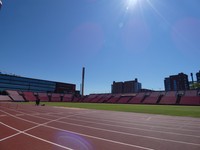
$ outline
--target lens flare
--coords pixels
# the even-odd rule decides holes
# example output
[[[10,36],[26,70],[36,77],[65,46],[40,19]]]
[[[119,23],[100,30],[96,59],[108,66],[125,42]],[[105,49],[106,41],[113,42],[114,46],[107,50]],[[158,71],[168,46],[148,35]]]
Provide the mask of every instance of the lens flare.
[[[127,5],[126,9],[128,10],[132,8],[137,4],[138,0],[127,0],[127,4],[125,5]]]
[[[63,146],[69,147],[73,149],[84,150],[92,150],[93,148],[89,142],[83,137],[73,133],[65,131],[60,131],[58,132],[57,132],[54,138],[55,138],[55,142],[58,144],[62,145]]]

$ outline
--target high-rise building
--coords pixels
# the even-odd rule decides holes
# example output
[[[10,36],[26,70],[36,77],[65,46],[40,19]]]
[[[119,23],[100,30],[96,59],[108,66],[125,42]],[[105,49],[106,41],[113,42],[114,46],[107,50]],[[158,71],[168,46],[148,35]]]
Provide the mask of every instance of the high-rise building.
[[[197,82],[200,83],[200,71],[196,73]]]
[[[123,82],[116,82],[114,80],[111,88],[113,88],[111,90],[113,95],[114,94],[119,93],[123,93],[123,88],[124,88],[123,86]]]
[[[172,91],[185,90],[189,90],[189,86],[188,75],[187,75],[183,73],[179,73],[178,75],[172,75],[166,78],[165,78],[164,82],[165,86],[165,91]]]
[[[140,84],[136,78],[135,80],[122,82],[116,82],[114,81],[112,85],[112,94],[123,93],[136,93],[140,91],[142,86],[141,83]]]

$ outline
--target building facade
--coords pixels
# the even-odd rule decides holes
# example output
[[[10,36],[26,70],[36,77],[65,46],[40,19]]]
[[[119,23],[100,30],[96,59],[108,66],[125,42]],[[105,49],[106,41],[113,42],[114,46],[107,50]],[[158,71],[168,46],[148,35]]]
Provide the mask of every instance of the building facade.
[[[13,75],[9,75],[0,73],[0,90],[1,92],[7,90],[16,90],[25,91],[40,92],[44,92],[61,93],[75,93],[76,87],[76,85],[74,84],[65,83],[50,81],[38,79],[36,79],[24,77]]]
[[[178,75],[172,75],[166,78],[165,77],[164,83],[165,87],[165,91],[174,91],[185,90],[189,90],[189,86],[188,75],[187,75],[183,73],[179,73]]]
[[[111,92],[112,90],[112,94],[127,93],[136,93],[140,91],[142,87],[141,82],[140,84],[136,78],[135,80],[122,82],[116,82],[114,81],[111,87],[112,87]]]

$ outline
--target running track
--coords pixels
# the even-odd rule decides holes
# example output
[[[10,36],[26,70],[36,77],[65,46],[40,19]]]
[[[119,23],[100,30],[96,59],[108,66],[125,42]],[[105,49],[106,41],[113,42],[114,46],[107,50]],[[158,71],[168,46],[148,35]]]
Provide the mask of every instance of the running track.
[[[81,109],[62,108],[46,106],[42,107],[43,106],[24,105],[15,103],[0,103],[0,150],[13,150],[17,149],[24,150],[200,150],[200,119],[196,118],[182,117],[176,117],[156,115],[118,112]]]

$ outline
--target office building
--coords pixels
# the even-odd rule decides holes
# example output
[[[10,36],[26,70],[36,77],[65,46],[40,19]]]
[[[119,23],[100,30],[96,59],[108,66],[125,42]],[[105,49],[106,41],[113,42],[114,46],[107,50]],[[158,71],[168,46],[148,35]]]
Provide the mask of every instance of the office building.
[[[0,90],[1,92],[7,90],[14,90],[27,91],[40,92],[44,92],[61,93],[75,93],[76,85],[74,84],[65,83],[59,82],[36,79],[24,77],[13,75],[4,74],[0,73]]]
[[[141,82],[140,84],[136,78],[135,80],[122,82],[115,82],[115,81],[113,82],[111,92],[112,90],[112,94],[125,93],[135,93],[140,92],[140,91],[142,87]]]
[[[185,90],[189,90],[189,86],[188,75],[187,75],[183,73],[179,73],[178,75],[172,75],[166,78],[165,77],[164,83],[165,87],[165,91],[174,91]]]

